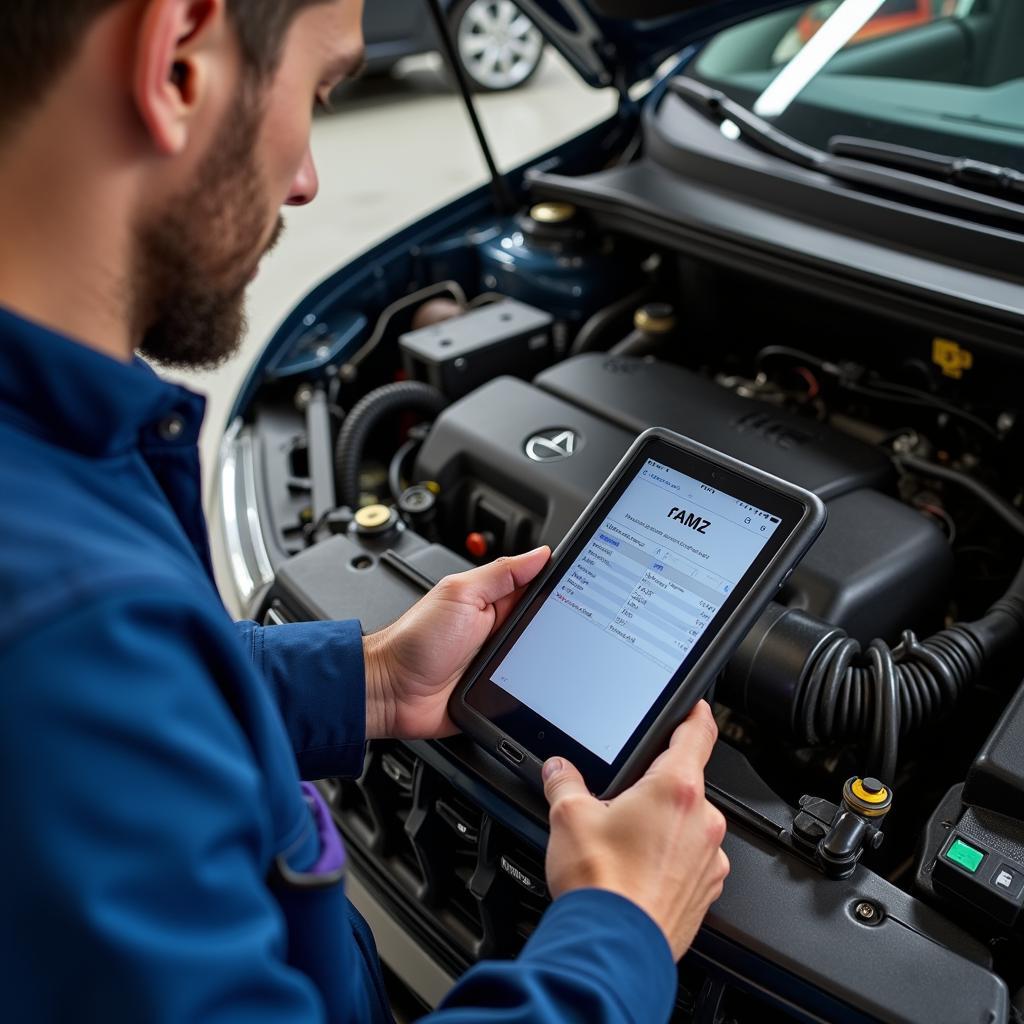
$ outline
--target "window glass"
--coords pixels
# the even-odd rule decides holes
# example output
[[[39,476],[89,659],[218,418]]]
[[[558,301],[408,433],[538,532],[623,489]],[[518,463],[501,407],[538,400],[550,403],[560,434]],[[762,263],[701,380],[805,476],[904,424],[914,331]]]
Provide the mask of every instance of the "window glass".
[[[709,42],[696,62],[696,75],[798,139],[824,149],[835,135],[851,135],[1024,170],[1024,3],[1017,0],[821,0],[757,18],[720,33]]]

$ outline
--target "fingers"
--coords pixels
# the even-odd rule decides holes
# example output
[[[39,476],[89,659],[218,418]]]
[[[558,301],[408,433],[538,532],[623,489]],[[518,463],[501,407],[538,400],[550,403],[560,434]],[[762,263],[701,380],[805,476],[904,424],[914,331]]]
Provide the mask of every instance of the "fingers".
[[[571,796],[590,796],[589,791],[578,769],[563,758],[555,757],[548,760],[543,767],[542,774],[545,795],[551,807]]]
[[[550,557],[550,548],[544,546],[518,556],[502,558],[452,578],[458,580],[466,593],[484,604],[493,604],[512,594],[532,581],[547,563]]]
[[[700,775],[709,759],[718,735],[717,727],[709,705],[705,700],[700,700],[681,725],[675,730],[668,749],[661,754],[649,769],[648,774],[668,772],[685,777]]]

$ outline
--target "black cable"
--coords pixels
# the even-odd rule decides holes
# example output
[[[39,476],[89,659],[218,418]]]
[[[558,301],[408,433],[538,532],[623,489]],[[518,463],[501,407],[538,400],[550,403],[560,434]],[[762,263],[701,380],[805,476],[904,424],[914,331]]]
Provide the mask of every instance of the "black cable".
[[[852,392],[881,400],[935,410],[968,423],[997,440],[1001,439],[999,432],[988,422],[937,397],[910,387],[880,380],[874,380],[866,384],[840,379],[840,386]]]
[[[389,489],[392,497],[396,503],[400,501],[403,492],[402,479],[405,463],[408,458],[422,446],[422,440],[418,438],[410,438],[397,451],[390,462],[388,474]]]
[[[465,290],[454,279],[435,283],[415,291],[398,299],[383,310],[377,320],[375,328],[367,342],[360,347],[353,355],[345,360],[346,367],[351,371],[357,369],[376,349],[384,339],[394,317],[411,306],[443,294],[450,294],[457,303],[464,307],[468,306]],[[340,378],[335,378],[338,388],[341,383]]]
[[[985,651],[968,625],[956,625],[922,642],[910,631],[905,631],[900,644],[893,649],[877,638],[863,651],[859,642],[841,632],[822,647],[805,667],[806,685],[799,688],[795,720],[801,726],[796,739],[808,744],[856,742],[864,748],[865,771],[892,782],[896,770],[900,741],[956,706],[965,688],[979,679],[993,652]]]
[[[779,345],[770,345],[762,348],[756,353],[755,360],[758,366],[768,359],[775,357],[785,357],[814,366],[826,372],[839,373],[839,364],[830,363],[817,356],[789,346]]]
[[[902,468],[924,476],[954,484],[968,491],[983,502],[1020,536],[1024,537],[1024,515],[997,493],[975,478],[965,473],[910,454],[893,455],[894,462]]]
[[[646,285],[597,311],[581,327],[570,349],[570,355],[573,356],[596,349],[602,334],[620,318],[642,306],[651,293],[650,285]]]
[[[369,393],[354,406],[345,420],[339,433],[335,448],[335,463],[339,502],[354,509],[359,507],[360,493],[359,480],[366,444],[372,432],[380,422],[392,415],[407,410],[419,412],[429,417],[436,417],[448,404],[448,400],[440,390],[425,383],[414,381],[405,381],[385,385]]]
[[[840,387],[851,392],[884,401],[906,404],[941,412],[970,424],[997,440],[1002,439],[997,429],[986,421],[935,395],[910,386],[884,380],[877,375],[854,363],[835,363],[799,349],[783,345],[772,345],[761,348],[756,354],[755,359],[758,366],[769,359],[782,357],[813,366],[835,378]]]

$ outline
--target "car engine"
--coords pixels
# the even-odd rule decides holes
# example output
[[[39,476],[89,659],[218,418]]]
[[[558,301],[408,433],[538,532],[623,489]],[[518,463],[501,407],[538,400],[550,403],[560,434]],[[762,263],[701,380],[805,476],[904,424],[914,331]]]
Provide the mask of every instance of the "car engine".
[[[929,965],[940,946],[967,963],[997,968],[1012,990],[1024,986],[1017,924],[1024,896],[1024,696],[1018,692],[1024,648],[1024,574],[1018,574],[1024,525],[1014,361],[971,352],[929,330],[652,246],[603,228],[565,203],[518,213],[501,236],[467,237],[474,254],[468,273],[380,302],[357,343],[350,313],[336,310],[333,328],[303,326],[274,366],[241,435],[253,449],[258,508],[274,573],[249,610],[269,624],[312,618],[360,618],[367,633],[390,623],[443,576],[493,558],[558,543],[639,432],[660,425],[817,492],[828,507],[828,525],[721,675],[713,697],[722,740],[708,771],[709,792],[729,816],[735,876],[681,973],[678,1021],[695,1020],[709,984],[719,984],[716,1020],[776,1021],[749,985],[721,982],[715,933],[749,948],[787,950],[804,966],[825,957],[834,998],[850,1003],[858,983],[842,949]],[[440,743],[371,742],[361,779],[324,781],[361,879],[452,976],[480,957],[515,954],[546,907],[544,804],[486,753],[458,738]],[[851,779],[875,780],[894,798],[883,819],[851,795]],[[512,272],[513,257],[546,274]],[[311,351],[324,357],[316,373],[307,372]]]

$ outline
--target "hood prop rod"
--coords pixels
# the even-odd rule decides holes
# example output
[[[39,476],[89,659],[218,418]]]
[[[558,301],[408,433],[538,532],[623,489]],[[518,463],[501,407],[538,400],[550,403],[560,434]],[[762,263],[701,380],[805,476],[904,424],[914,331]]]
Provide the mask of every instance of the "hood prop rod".
[[[455,44],[451,36],[446,18],[441,8],[440,0],[427,0],[427,4],[439,38],[442,51],[456,81],[491,178],[491,187],[496,211],[502,215],[510,215],[516,207],[508,184],[498,168],[478,114],[467,74],[458,57]]]

